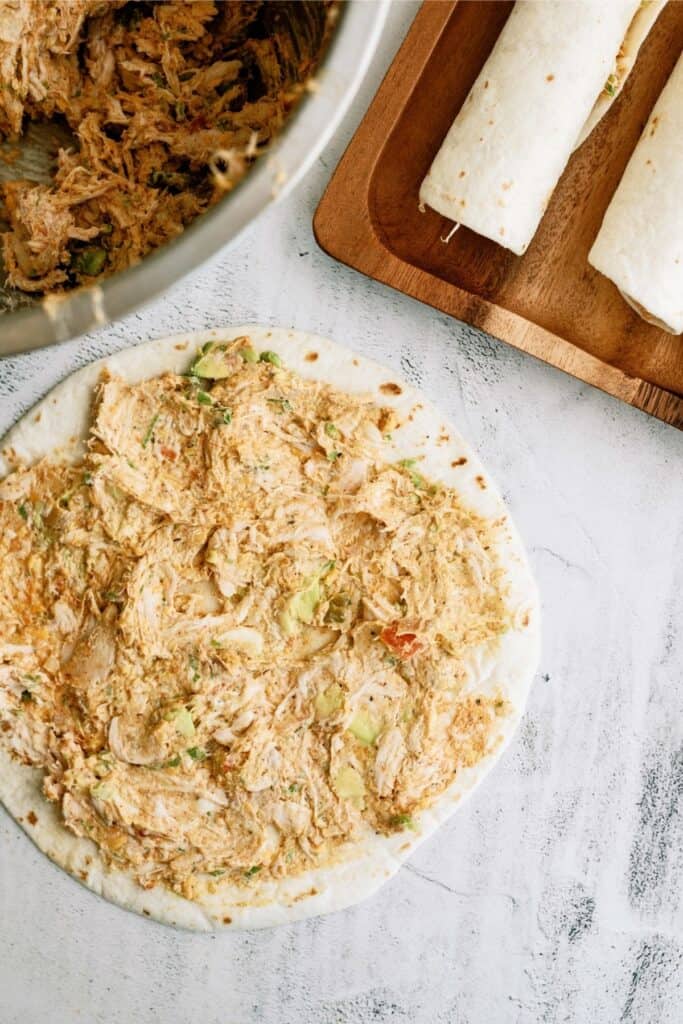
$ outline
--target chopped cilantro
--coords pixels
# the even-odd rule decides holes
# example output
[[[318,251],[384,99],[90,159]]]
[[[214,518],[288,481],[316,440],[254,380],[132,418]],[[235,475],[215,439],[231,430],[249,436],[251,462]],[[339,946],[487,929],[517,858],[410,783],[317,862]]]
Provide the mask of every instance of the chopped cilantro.
[[[157,411],[150,421],[142,441],[142,447],[145,449],[153,438],[153,432],[160,415]]]
[[[247,870],[244,874],[247,878],[251,877],[256,874],[262,870],[262,865],[254,865]]]
[[[18,513],[24,520],[28,521],[29,517],[29,513],[26,505],[23,503],[18,506]]]
[[[340,436],[340,432],[333,422],[326,422],[324,427],[325,433],[329,436],[333,438],[337,438]]]
[[[180,755],[176,755],[166,762],[166,767],[173,768],[179,767],[181,763]]]
[[[199,404],[207,406],[213,405],[213,400],[210,394],[202,390],[198,390],[196,396],[197,400]]]
[[[326,456],[328,461],[334,462],[343,454],[339,451],[329,451]]]
[[[293,412],[293,407],[289,400],[285,398],[270,398],[266,400],[271,404],[279,405],[281,412]]]
[[[213,877],[218,877],[223,875],[226,873],[226,869],[218,869],[210,871],[209,870],[208,874]]]
[[[83,482],[85,486],[91,486],[93,482],[93,474],[89,472],[84,473]]]
[[[201,761],[206,759],[207,755],[206,751],[200,747],[193,747],[187,749],[187,754],[195,761]]]

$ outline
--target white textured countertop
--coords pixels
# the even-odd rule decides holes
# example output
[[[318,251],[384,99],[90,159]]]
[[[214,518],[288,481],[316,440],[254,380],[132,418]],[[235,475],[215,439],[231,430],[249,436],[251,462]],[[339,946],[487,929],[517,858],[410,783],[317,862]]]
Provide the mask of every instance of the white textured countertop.
[[[317,249],[311,230],[312,215],[325,184],[415,12],[412,2],[394,8],[378,58],[343,128],[296,193],[261,219],[234,251],[222,254],[144,310],[84,340],[0,363],[0,433],[67,372],[100,355],[153,336],[233,322],[260,321],[306,328],[330,336],[398,369],[435,399],[477,449],[502,488],[530,550],[545,606],[544,652],[526,716],[514,744],[471,801],[370,901],[343,913],[267,932],[205,936],[175,932],[102,902],[53,866],[0,811],[0,1021],[4,1024],[362,1024],[387,1020],[412,1024],[484,1024],[546,1022],[665,1024],[683,1021],[683,832],[679,802],[683,781],[683,434],[510,348],[336,264]]]

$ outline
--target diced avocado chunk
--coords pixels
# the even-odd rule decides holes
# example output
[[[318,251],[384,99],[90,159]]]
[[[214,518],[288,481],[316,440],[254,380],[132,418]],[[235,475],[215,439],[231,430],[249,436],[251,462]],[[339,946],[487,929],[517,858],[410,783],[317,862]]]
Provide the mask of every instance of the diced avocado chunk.
[[[417,826],[411,815],[406,813],[393,815],[389,821],[390,827],[398,829],[409,829],[413,831],[417,831]]]
[[[354,717],[348,728],[351,733],[363,744],[369,746],[374,744],[381,730],[380,727],[368,712],[360,710]]]
[[[94,785],[90,790],[91,796],[99,800],[107,800],[111,798],[113,794],[113,789],[110,783],[103,781]]]
[[[184,707],[170,710],[164,717],[168,721],[173,722],[175,728],[178,733],[187,739],[192,739],[195,734],[195,728],[190,711]]]
[[[100,247],[90,247],[82,250],[75,254],[72,260],[72,265],[75,271],[90,276],[95,276],[101,273],[104,267],[107,257],[106,250]]]
[[[203,346],[201,353],[195,360],[190,368],[190,373],[194,376],[215,380],[224,379],[232,375],[233,370],[226,361],[226,354],[225,347],[209,342]]]
[[[319,717],[328,717],[341,708],[343,704],[343,692],[339,684],[333,683],[323,692],[318,693],[315,699],[315,706],[316,712]]]
[[[304,589],[293,594],[288,600],[279,618],[281,628],[286,635],[290,636],[297,632],[300,624],[311,624],[315,615],[316,609],[322,598],[322,590],[321,581],[330,571],[334,566],[334,561],[327,561],[318,572],[304,581]]]
[[[243,360],[248,363],[254,363],[258,362],[258,356],[256,352],[253,348],[249,347],[245,347],[241,349],[240,348],[239,353]]]
[[[365,791],[365,786],[362,778],[358,772],[352,767],[348,765],[341,768],[333,780],[333,784],[335,791],[340,798],[352,800],[357,806],[363,802]]]

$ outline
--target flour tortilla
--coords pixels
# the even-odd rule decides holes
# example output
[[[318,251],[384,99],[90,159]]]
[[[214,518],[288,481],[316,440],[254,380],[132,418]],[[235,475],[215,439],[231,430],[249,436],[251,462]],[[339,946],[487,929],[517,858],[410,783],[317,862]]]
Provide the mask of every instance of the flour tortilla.
[[[647,321],[674,335],[683,333],[683,55],[679,60],[656,104],[608,208],[588,258],[590,264],[613,281],[627,302]]]
[[[583,142],[609,108],[634,63],[641,44],[663,6],[664,0],[640,6],[637,0],[544,0],[518,0],[490,55],[441,146],[420,189],[420,202],[520,255],[527,251],[556,185],[574,149]],[[605,83],[619,66],[614,97],[605,92]]]
[[[62,382],[7,434],[0,456],[0,479],[8,472],[15,458],[28,464],[57,450],[60,458],[80,458],[89,422],[90,403],[94,386],[104,368],[134,383],[166,371],[185,372],[198,347],[208,341],[225,342],[247,334],[255,350],[276,350],[285,365],[306,378],[323,380],[350,393],[370,394],[383,406],[391,406],[413,419],[395,432],[390,461],[420,455],[423,474],[456,488],[464,503],[484,517],[503,520],[499,544],[501,562],[507,571],[511,607],[516,608],[515,627],[502,637],[494,660],[474,655],[477,693],[505,694],[514,711],[501,720],[497,749],[477,766],[459,771],[457,779],[432,807],[415,816],[417,831],[378,837],[370,829],[362,841],[343,851],[337,864],[278,882],[256,880],[246,889],[221,883],[213,894],[206,889],[192,902],[160,887],[144,891],[127,873],[106,870],[95,844],[70,832],[62,825],[58,810],[41,795],[42,772],[17,763],[0,747],[0,799],[37,845],[59,865],[108,900],[171,925],[198,930],[268,927],[341,909],[366,898],[398,870],[414,849],[442,824],[489,771],[509,741],[522,713],[539,655],[540,616],[537,593],[520,540],[501,499],[475,454],[431,404],[396,374],[324,338],[297,331],[248,325],[184,335],[150,342],[95,362]]]

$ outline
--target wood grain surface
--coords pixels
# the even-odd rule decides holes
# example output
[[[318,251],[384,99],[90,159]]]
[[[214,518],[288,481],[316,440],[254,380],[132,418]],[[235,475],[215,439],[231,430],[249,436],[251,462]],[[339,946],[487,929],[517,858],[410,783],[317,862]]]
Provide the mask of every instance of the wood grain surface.
[[[345,153],[315,215],[314,228],[318,242],[330,255],[373,277],[479,328],[673,425],[683,428],[683,338],[672,336],[644,322],[624,301],[614,285],[588,265],[587,256],[605,211],[652,108],[683,47],[683,2],[670,2],[654,26],[620,97],[567,166],[532,244],[522,258],[463,227],[445,244],[451,224],[434,210],[419,211],[418,187],[504,24],[512,3],[438,2],[426,0],[359,129]]]

